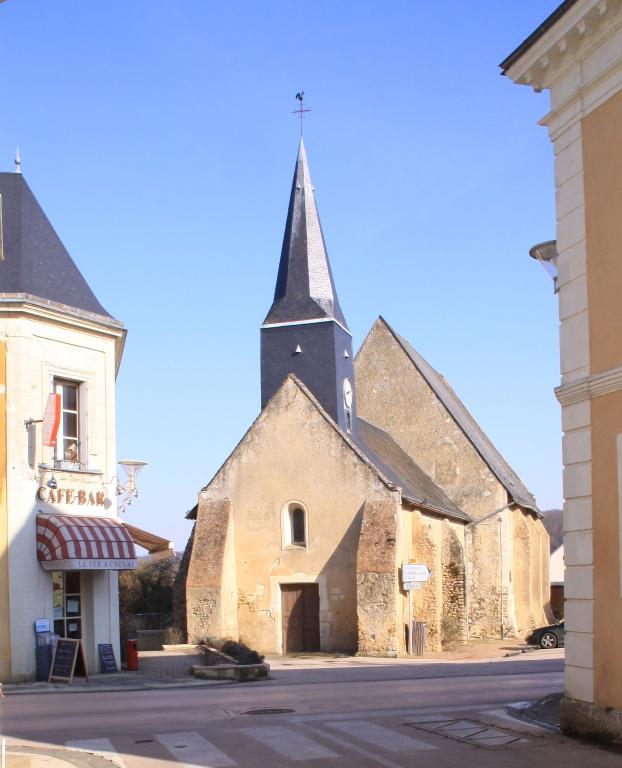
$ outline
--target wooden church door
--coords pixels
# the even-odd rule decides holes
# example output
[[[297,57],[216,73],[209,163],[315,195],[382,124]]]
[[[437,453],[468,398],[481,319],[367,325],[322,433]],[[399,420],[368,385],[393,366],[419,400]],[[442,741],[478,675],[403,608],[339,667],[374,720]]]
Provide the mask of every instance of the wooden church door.
[[[282,620],[283,640],[283,652],[314,652],[320,650],[319,620],[319,590],[317,584],[294,584],[290,585],[281,585]]]

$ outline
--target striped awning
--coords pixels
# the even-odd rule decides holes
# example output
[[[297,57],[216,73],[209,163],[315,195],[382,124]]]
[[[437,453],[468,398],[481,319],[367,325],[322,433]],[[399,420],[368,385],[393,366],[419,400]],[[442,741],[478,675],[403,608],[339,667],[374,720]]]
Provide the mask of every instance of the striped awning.
[[[119,520],[103,517],[83,517],[71,515],[51,514],[38,514],[37,519],[37,558],[45,570],[123,570],[136,568],[136,555],[131,534]]]

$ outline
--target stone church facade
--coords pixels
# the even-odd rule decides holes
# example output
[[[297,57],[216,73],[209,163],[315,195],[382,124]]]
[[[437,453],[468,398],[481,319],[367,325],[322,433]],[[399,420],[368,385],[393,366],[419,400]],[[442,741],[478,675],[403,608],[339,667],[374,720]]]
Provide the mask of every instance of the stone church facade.
[[[301,140],[293,181],[274,301],[261,329],[262,411],[200,496],[189,516],[196,521],[179,571],[177,617],[190,642],[206,636],[237,637],[264,652],[313,651],[355,651],[368,654],[397,655],[407,650],[408,598],[401,580],[402,563],[427,563],[432,576],[413,596],[415,618],[427,624],[426,649],[433,650],[474,637],[520,636],[548,619],[548,539],[533,497],[498,453],[443,378],[380,317],[354,360],[351,335],[338,301],[313,192],[304,147]]]

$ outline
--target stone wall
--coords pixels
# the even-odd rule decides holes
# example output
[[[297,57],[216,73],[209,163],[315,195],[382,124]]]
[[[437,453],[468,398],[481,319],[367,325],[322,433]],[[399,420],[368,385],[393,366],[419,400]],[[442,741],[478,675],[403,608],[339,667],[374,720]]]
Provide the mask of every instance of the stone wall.
[[[502,540],[501,525],[496,516],[470,529],[467,534],[468,604],[469,635],[476,638],[489,639],[501,637],[504,631],[503,612],[510,606],[503,589],[501,556]]]
[[[464,642],[466,637],[465,588],[465,570],[463,537],[463,527],[443,520],[442,527],[442,602],[441,639],[442,649],[449,649]]]
[[[320,647],[324,651],[354,651],[357,646],[357,557],[364,502],[369,499],[378,500],[400,498],[380,478],[364,457],[348,443],[323,412],[309,392],[293,378],[288,378],[266,407],[202,494],[215,500],[230,499],[235,533],[235,555],[231,570],[235,573],[236,589],[225,601],[230,611],[236,613],[239,637],[262,652],[282,652],[281,586],[285,584],[316,583],[319,590]],[[306,512],[306,544],[300,546],[288,544],[283,532],[288,516],[284,512],[291,503],[302,506]]]
[[[357,409],[358,415],[388,432],[393,438],[443,490],[454,503],[474,518],[479,519],[507,503],[507,492],[412,362],[382,319],[375,323],[356,356],[355,363]]]
[[[398,617],[397,602],[400,598],[399,579],[400,529],[400,507],[396,499],[366,500],[363,509],[363,516],[358,547],[356,580],[357,600],[358,652],[365,655],[396,656],[402,646],[402,641],[398,634]]]
[[[413,515],[412,550],[412,562],[427,564],[431,572],[430,578],[423,584],[421,588],[413,593],[413,613],[415,621],[423,621],[426,625],[426,650],[434,652],[441,650],[441,619],[443,611],[443,572],[441,560],[442,552],[442,520],[425,515],[416,511]]]
[[[384,321],[380,318],[374,325],[356,357],[357,405],[359,415],[387,431],[456,504],[481,524],[473,526],[468,534],[467,549],[468,610],[471,637],[498,638],[502,633],[514,635],[546,616],[544,607],[548,602],[548,593],[543,587],[546,566],[541,551],[546,534],[541,522],[532,512],[519,509],[518,514],[526,526],[526,534],[512,540],[515,529],[504,507],[511,501],[506,489],[494,474],[404,350]],[[435,630],[433,625],[428,628],[432,644]],[[520,594],[516,593],[515,574],[518,580]],[[447,585],[452,583],[448,572]],[[429,614],[434,614],[430,603]]]
[[[231,577],[229,572],[234,568],[233,554],[231,501],[227,499],[211,500],[200,499],[194,531],[190,560],[186,581],[186,617],[188,642],[195,643],[205,637],[223,637],[235,635],[237,628],[231,622],[231,608],[228,602],[229,592],[225,586]]]

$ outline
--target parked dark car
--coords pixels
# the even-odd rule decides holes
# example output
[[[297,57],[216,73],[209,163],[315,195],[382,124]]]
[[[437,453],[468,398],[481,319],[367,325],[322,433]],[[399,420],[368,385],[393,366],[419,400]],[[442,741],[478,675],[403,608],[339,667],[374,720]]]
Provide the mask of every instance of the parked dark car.
[[[535,629],[528,638],[528,643],[535,645],[539,645],[542,649],[551,649],[564,646],[564,621],[544,627]]]

